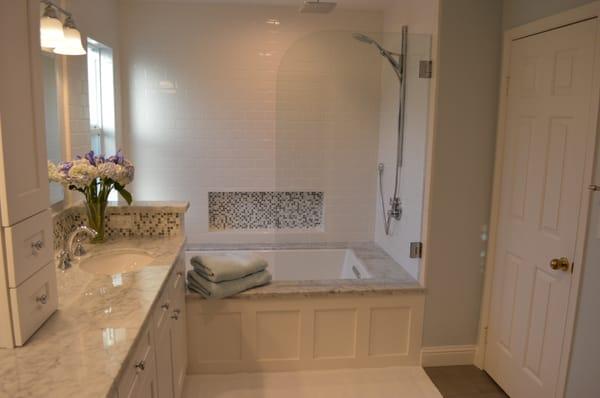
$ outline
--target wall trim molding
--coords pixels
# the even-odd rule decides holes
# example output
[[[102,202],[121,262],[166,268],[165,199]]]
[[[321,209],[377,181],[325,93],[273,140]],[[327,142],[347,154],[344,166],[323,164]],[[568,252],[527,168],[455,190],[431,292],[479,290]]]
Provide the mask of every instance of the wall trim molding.
[[[439,346],[423,347],[421,350],[421,363],[422,367],[439,366],[471,365],[474,364],[475,354],[477,347],[476,345],[453,345],[449,346]]]

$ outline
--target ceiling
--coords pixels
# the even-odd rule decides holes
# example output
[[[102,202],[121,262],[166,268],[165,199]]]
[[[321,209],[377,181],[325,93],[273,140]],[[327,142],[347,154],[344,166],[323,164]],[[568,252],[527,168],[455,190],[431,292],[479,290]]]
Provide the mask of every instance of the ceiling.
[[[303,4],[303,0],[136,0],[139,2],[151,2],[174,3],[186,3],[209,4],[229,4],[252,5],[290,6],[299,7]],[[381,10],[389,8],[395,1],[391,0],[330,0],[337,3],[337,8],[352,9]],[[324,2],[327,0],[322,0],[320,1]]]

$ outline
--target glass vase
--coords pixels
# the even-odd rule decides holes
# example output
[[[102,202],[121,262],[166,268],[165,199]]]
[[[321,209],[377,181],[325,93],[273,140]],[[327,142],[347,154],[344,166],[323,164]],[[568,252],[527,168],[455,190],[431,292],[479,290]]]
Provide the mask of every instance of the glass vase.
[[[88,226],[96,231],[97,235],[90,241],[93,243],[101,243],[106,241],[107,237],[105,233],[105,215],[108,202],[107,200],[100,198],[95,198],[92,200],[86,200],[86,208],[88,220]]]

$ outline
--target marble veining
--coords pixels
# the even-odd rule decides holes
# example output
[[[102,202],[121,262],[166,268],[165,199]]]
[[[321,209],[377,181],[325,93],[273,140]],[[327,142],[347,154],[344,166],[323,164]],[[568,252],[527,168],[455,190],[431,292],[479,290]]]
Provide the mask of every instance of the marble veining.
[[[315,242],[313,243],[270,243],[248,244],[211,244],[189,245],[187,250],[221,250],[225,251],[238,250],[278,250],[301,249],[352,249],[371,274],[373,278],[358,280],[330,280],[274,281],[267,285],[249,290],[232,297],[229,299],[247,299],[274,298],[284,296],[316,296],[346,294],[361,295],[384,294],[406,294],[424,292],[423,286],[382,249],[373,242]],[[188,299],[203,299],[199,294],[189,291],[187,295]]]
[[[148,266],[140,270],[115,277],[92,274],[79,269],[77,263],[67,271],[56,270],[59,290],[59,309],[31,338],[24,347],[0,350],[0,396],[13,398],[34,397],[62,398],[66,397],[91,398],[106,397],[116,381],[139,332],[150,317],[151,308],[184,246],[185,240],[184,235],[171,238],[119,240],[96,246],[90,246],[90,254],[112,249],[125,248],[134,248],[146,250],[154,257],[154,261]]]

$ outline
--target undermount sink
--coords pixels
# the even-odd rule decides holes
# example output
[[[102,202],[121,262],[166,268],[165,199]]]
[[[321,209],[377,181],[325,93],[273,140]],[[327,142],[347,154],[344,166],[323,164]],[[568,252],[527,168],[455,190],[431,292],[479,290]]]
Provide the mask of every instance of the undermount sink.
[[[116,249],[92,255],[88,257],[82,258],[79,267],[86,272],[103,275],[111,275],[132,272],[143,268],[151,263],[154,259],[147,251],[139,249]]]

